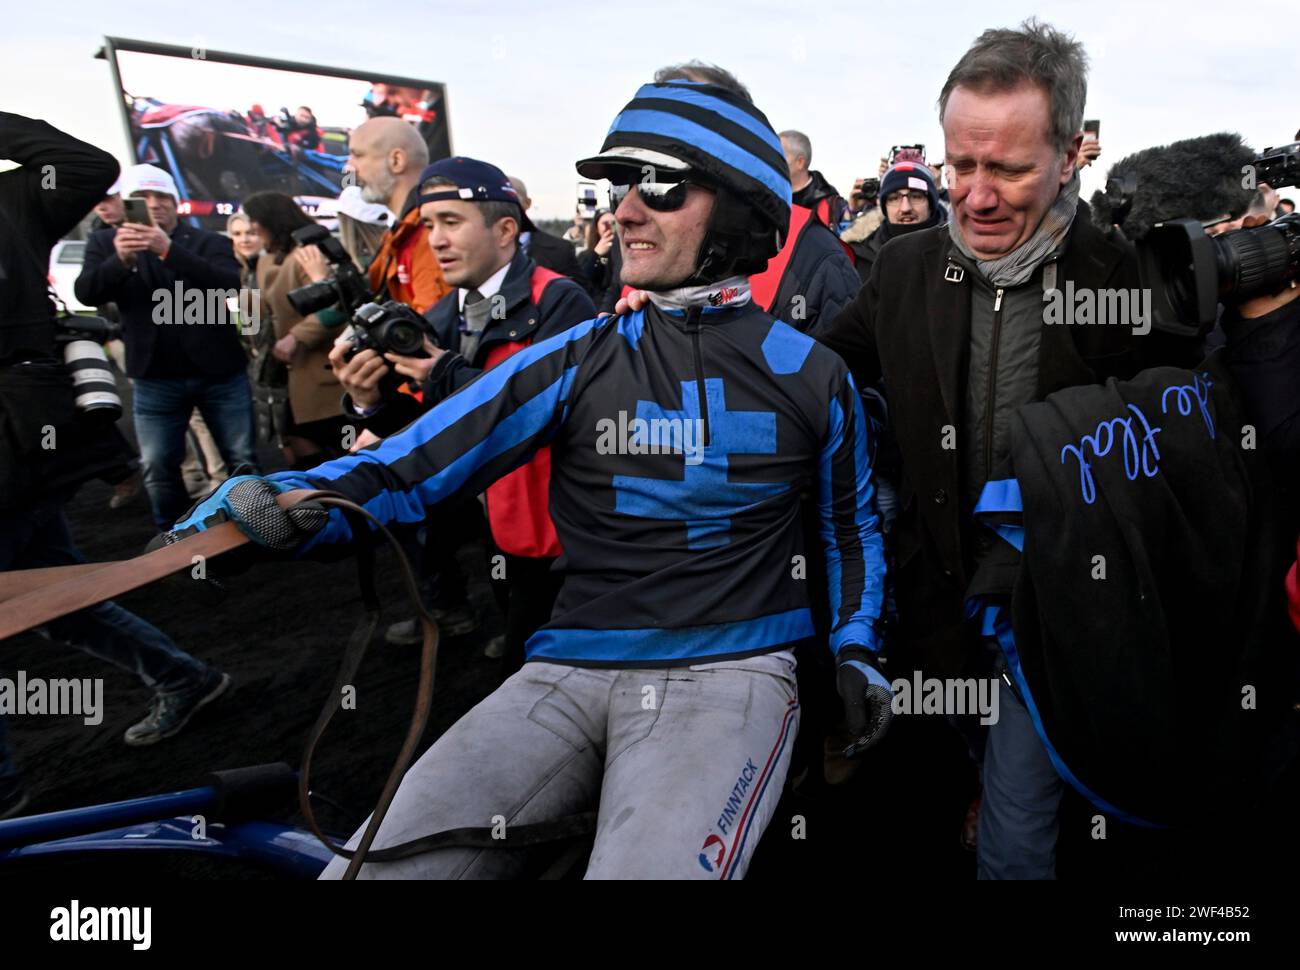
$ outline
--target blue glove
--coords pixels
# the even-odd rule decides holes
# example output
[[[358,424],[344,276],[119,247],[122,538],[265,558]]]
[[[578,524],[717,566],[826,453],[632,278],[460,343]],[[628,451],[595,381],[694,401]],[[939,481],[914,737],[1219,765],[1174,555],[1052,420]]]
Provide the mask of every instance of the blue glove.
[[[316,503],[303,503],[288,509],[282,509],[276,502],[277,495],[293,490],[290,485],[251,475],[241,475],[229,479],[188,511],[175,525],[165,541],[172,542],[200,532],[226,521],[233,521],[242,532],[259,545],[279,551],[289,551],[295,549],[323,527],[328,519],[328,510]]]
[[[849,733],[855,739],[844,751],[844,757],[854,757],[877,743],[885,734],[893,717],[892,704],[893,695],[891,683],[878,668],[876,655],[865,648],[850,645],[842,648],[838,654],[837,689],[844,705]]]

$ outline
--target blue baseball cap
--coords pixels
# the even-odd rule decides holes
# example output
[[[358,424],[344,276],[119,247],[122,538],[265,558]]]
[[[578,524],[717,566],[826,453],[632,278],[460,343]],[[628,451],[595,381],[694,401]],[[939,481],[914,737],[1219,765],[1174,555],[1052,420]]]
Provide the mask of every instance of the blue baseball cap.
[[[440,160],[425,167],[420,176],[418,202],[422,204],[429,201],[458,200],[477,202],[497,201],[521,204],[518,193],[503,172],[492,164],[472,158],[457,156]],[[456,188],[446,187],[433,187],[426,192],[423,185],[435,176],[445,178],[455,183]]]
[[[503,171],[488,162],[462,156],[454,156],[431,163],[421,171],[416,204],[422,206],[425,202],[458,200],[473,202],[486,202],[493,201],[514,203],[520,207],[520,232],[531,232],[535,228],[525,213],[519,194]],[[436,176],[455,182],[455,187],[435,186],[426,191],[424,187],[426,182]]]

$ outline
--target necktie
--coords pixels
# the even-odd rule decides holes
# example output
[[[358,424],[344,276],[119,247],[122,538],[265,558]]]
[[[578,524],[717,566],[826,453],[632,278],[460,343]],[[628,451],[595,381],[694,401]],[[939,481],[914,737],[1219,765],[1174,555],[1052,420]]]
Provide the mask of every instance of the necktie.
[[[467,293],[463,309],[460,352],[466,358],[472,360],[481,336],[490,315],[491,303],[476,288]]]

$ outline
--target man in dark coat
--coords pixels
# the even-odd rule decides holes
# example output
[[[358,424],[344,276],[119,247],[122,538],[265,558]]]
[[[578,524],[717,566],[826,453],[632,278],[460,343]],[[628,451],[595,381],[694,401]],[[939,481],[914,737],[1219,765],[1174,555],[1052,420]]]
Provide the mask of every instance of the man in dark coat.
[[[531,200],[522,179],[510,177],[510,181],[519,196],[524,213],[519,240],[522,251],[538,265],[576,280],[582,280],[574,246],[565,240],[543,231],[534,226],[528,218],[527,211],[531,206]]]
[[[1078,181],[1076,166],[1086,88],[1086,63],[1082,46],[1048,25],[1029,22],[1017,30],[986,30],[952,71],[940,98],[953,203],[953,222],[900,238],[880,251],[867,283],[847,310],[812,333],[844,357],[860,387],[883,386],[901,459],[900,512],[893,530],[900,637],[919,663],[942,676],[984,668],[998,652],[963,620],[964,590],[993,543],[975,531],[971,511],[986,481],[1006,477],[1012,417],[1019,407],[1064,387],[1132,376],[1150,362],[1184,363],[1149,326],[1052,325],[1045,297],[1072,284],[1075,292],[1139,288],[1133,256],[1077,216]],[[984,803],[979,830],[980,876],[1052,878],[1055,863],[1056,815],[1063,785],[1026,717],[1007,716],[1017,701],[1004,697],[1002,718],[990,728],[984,763]]]
[[[137,165],[125,172],[122,182],[122,197],[140,196],[147,201],[151,225],[127,224],[94,232],[87,243],[82,271],[75,284],[76,297],[90,306],[114,301],[120,310],[127,353],[127,373],[134,385],[134,421],[144,466],[144,479],[156,522],[165,526],[191,504],[180,471],[185,449],[185,432],[193,410],[198,407],[228,467],[254,466],[252,398],[236,316],[227,310],[227,301],[240,295],[240,268],[227,237],[185,224],[178,217],[178,190],[170,174],[150,165]]]

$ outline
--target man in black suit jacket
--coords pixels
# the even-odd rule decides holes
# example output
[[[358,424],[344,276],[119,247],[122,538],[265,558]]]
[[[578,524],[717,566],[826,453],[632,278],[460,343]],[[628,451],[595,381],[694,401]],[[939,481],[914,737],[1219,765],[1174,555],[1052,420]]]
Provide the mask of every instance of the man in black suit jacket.
[[[531,206],[531,200],[528,196],[525,184],[516,177],[508,178],[518,193],[525,214],[520,239],[521,249],[539,265],[583,283],[574,247],[565,240],[536,228],[527,217],[526,212]]]
[[[80,301],[92,306],[114,301],[120,310],[127,353],[127,374],[134,388],[134,423],[142,454],[144,480],[158,526],[166,527],[191,505],[180,472],[189,417],[197,406],[214,437],[228,467],[254,466],[252,403],[236,316],[228,311],[227,300],[240,294],[239,267],[227,238],[179,222],[176,185],[169,173],[149,165],[129,168],[122,178],[122,196],[145,198],[152,225],[125,223],[120,227],[100,229],[91,235],[75,290]],[[258,326],[255,303],[245,325]]]

